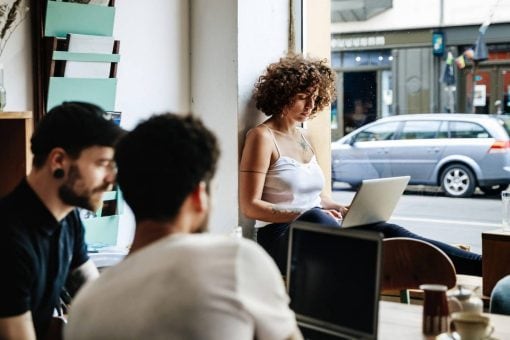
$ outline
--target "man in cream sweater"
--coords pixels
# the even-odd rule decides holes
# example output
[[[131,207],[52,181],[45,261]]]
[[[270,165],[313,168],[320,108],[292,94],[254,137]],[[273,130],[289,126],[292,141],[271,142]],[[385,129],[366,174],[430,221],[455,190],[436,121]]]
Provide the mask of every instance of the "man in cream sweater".
[[[97,281],[83,288],[71,306],[68,325],[65,330],[66,339],[286,339],[301,339],[294,314],[288,307],[288,298],[279,272],[271,258],[255,243],[249,240],[205,233],[210,204],[209,185],[214,173],[219,152],[216,137],[195,117],[165,114],[155,116],[140,124],[119,143],[115,156],[119,170],[118,181],[126,201],[133,211],[136,219],[136,231],[130,254],[123,262],[105,271]]]

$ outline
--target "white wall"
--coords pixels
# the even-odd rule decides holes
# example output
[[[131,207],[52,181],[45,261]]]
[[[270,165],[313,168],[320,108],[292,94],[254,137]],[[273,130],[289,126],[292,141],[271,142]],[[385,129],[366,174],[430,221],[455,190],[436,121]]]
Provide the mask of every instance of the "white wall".
[[[189,21],[189,0],[163,0],[129,1],[116,1],[116,13],[114,31],[114,37],[120,41],[120,50],[121,58],[118,68],[118,83],[116,105],[116,109],[123,112],[122,125],[127,128],[131,128],[141,119],[152,113],[167,111],[180,113],[189,112],[190,108]]]
[[[7,104],[3,111],[24,111],[33,109],[32,86],[32,74],[30,26],[30,13],[28,13],[26,18],[13,33],[8,41],[3,53],[0,57],[0,62],[4,67],[4,85],[7,95]]]
[[[121,59],[118,65],[118,82],[116,102],[116,109],[122,112],[122,126],[127,129],[132,129],[140,120],[148,117],[153,114],[168,111],[176,113],[186,113],[190,111],[189,14],[189,0],[148,0],[146,1],[117,1],[114,31],[114,37],[120,41],[120,51]],[[118,240],[118,247],[130,245],[134,230],[134,218],[131,211],[127,208],[121,218]]]
[[[356,22],[338,23],[331,24],[331,33],[341,33],[371,31],[400,29],[411,28],[422,28],[435,27],[440,25],[440,0],[393,0],[393,8],[390,9],[365,21]],[[483,23],[489,16],[496,3],[497,3],[492,22],[510,22],[510,1],[506,0],[444,0],[444,8],[443,13],[445,26],[470,25],[478,25]]]

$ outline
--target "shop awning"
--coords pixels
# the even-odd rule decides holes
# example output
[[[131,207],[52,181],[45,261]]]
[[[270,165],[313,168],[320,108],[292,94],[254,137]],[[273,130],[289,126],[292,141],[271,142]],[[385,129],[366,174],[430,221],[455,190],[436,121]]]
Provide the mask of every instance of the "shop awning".
[[[392,7],[392,0],[331,0],[331,22],[364,21]]]

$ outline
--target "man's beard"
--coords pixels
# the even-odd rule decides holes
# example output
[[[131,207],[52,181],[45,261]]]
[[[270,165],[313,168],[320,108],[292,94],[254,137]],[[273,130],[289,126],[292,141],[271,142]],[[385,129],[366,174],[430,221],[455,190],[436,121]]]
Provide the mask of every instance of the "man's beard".
[[[74,188],[76,182],[82,178],[80,171],[75,165],[71,165],[68,174],[67,179],[59,188],[59,198],[65,203],[69,205],[86,209],[92,211],[96,211],[101,206],[102,200],[101,196],[97,199],[93,199],[93,194],[106,191],[109,188],[110,184],[106,183],[102,186],[87,190],[81,193],[77,193]]]

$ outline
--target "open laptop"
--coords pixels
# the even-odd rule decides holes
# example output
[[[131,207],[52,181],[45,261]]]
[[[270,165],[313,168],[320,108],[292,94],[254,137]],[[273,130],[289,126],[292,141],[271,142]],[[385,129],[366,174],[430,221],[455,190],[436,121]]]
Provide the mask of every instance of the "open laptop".
[[[352,201],[349,210],[339,222],[343,228],[359,226],[381,222],[386,222],[391,216],[410,179],[410,176],[403,176],[399,177],[394,177],[364,180]]]
[[[346,339],[376,339],[377,335],[382,243],[382,234],[375,232],[352,229],[343,229],[296,221],[291,225],[287,271],[287,288],[291,301],[290,306],[295,312],[299,327],[305,339],[313,340]]]

